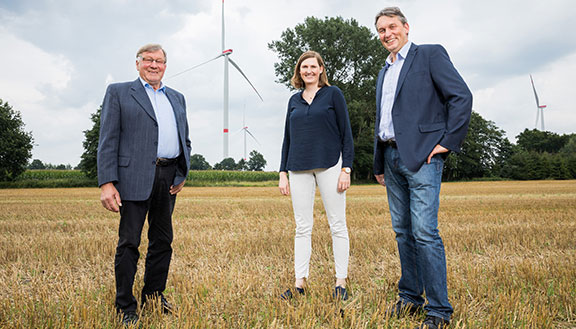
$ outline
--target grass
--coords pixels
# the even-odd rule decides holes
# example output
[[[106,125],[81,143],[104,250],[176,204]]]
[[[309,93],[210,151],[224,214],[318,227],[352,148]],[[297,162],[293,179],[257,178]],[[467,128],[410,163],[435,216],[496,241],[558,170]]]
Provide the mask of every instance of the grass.
[[[161,316],[159,312],[143,313],[141,322],[145,328],[414,328],[423,316],[398,319],[384,319],[384,309],[396,301],[396,285],[400,274],[396,245],[391,227],[384,188],[373,185],[356,185],[348,192],[348,223],[351,239],[350,280],[351,300],[341,304],[331,301],[330,294],[334,279],[330,234],[319,197],[316,203],[316,217],[308,295],[288,303],[280,300],[278,295],[292,284],[293,222],[290,199],[281,196],[275,187],[188,187],[179,195],[174,216],[175,236],[173,257],[166,296],[179,308],[175,316]],[[441,196],[440,229],[447,251],[449,297],[455,309],[451,328],[576,328],[576,181],[529,181],[525,182],[486,182],[444,183]],[[114,310],[113,258],[117,236],[118,216],[102,209],[97,188],[73,188],[69,189],[0,189],[0,328],[118,328]],[[135,286],[137,298],[142,287],[143,263],[141,258]],[[147,241],[144,233],[140,254],[145,255]]]

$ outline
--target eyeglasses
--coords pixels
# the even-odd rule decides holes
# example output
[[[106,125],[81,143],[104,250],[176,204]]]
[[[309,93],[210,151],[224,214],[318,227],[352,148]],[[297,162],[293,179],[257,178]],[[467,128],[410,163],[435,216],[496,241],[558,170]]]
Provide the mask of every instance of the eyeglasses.
[[[166,60],[165,59],[161,59],[145,58],[141,58],[140,56],[140,61],[147,65],[152,65],[152,63],[155,63],[159,65],[164,65],[166,64]]]

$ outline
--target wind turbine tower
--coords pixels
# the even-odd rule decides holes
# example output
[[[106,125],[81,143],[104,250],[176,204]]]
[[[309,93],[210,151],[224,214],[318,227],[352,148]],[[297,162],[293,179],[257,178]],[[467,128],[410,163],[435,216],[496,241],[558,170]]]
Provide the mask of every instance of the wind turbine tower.
[[[535,87],[533,80],[532,75],[530,75],[531,83],[532,85],[537,107],[537,115],[535,125],[536,130],[538,127],[538,122],[540,119],[541,123],[541,130],[545,132],[544,119],[544,112],[543,110],[548,106],[544,105],[540,105],[538,96]]]
[[[222,28],[221,32],[222,36],[221,44],[222,42],[222,54],[224,54],[224,70],[223,103],[223,159],[228,158],[229,154],[229,59],[228,55],[232,53],[232,49],[227,50],[225,47],[225,31],[224,8],[224,0],[222,0],[222,13],[221,18]]]
[[[244,108],[243,121],[243,128],[240,130],[242,130],[244,134],[243,138],[244,146],[244,157],[243,157],[246,162],[247,159],[247,133],[258,145],[262,145],[259,142],[252,133],[248,130],[248,126],[246,126],[245,119],[245,110]]]
[[[224,8],[224,0],[222,0],[222,40],[221,38],[222,51],[218,56],[176,74],[169,78],[172,78],[194,69],[224,56],[224,77],[223,100],[223,159],[228,158],[229,156],[229,64],[232,64],[234,67],[244,78],[256,93],[262,102],[263,101],[262,97],[241,69],[229,56],[233,53],[233,49],[226,49],[225,44],[225,31]]]
[[[232,54],[232,49],[226,49],[225,44],[225,30],[224,7],[224,0],[222,0],[222,52],[221,56],[224,56],[224,90],[223,119],[223,158],[228,158],[229,154],[229,72],[228,68],[230,63],[235,67],[251,86],[261,100],[263,101],[262,97],[247,77],[242,71],[238,65],[228,56]]]

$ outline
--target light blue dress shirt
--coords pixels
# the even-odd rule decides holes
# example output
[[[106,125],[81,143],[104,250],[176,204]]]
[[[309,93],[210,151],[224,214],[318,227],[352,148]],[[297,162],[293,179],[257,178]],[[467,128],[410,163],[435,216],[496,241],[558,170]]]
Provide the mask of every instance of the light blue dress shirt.
[[[157,157],[172,159],[178,157],[180,153],[177,124],[172,106],[166,95],[166,88],[162,82],[161,86],[156,90],[149,84],[141,78],[140,79],[152,104],[158,125],[158,131],[159,135],[158,142]]]
[[[384,141],[391,140],[395,140],[395,136],[392,117],[392,108],[394,103],[397,86],[400,73],[406,57],[412,43],[408,41],[397,54],[396,59],[393,63],[391,54],[386,60],[386,65],[387,69],[384,76],[382,87],[381,110],[381,115],[378,135],[380,139]]]

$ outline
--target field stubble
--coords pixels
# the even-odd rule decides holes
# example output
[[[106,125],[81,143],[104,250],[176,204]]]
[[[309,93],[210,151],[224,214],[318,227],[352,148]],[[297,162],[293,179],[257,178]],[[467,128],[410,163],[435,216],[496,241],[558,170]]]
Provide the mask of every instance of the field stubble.
[[[423,316],[398,320],[384,318],[384,308],[395,302],[399,265],[384,188],[368,186],[352,186],[348,194],[348,223],[351,241],[349,277],[350,300],[343,303],[332,302],[333,264],[330,233],[320,199],[317,194],[309,295],[288,303],[277,298],[293,281],[293,223],[290,199],[279,195],[277,188],[267,187],[186,188],[178,197],[174,220],[175,234],[173,258],[166,296],[179,308],[174,316],[161,316],[159,312],[143,313],[143,327],[169,328],[413,328]],[[447,250],[449,295],[455,310],[451,328],[576,328],[576,181],[541,181],[537,182],[480,182],[443,184],[439,227]],[[118,216],[101,208],[98,189],[78,189],[0,190],[0,328],[115,328],[113,261],[117,236]],[[135,286],[137,298],[142,287],[143,262],[141,258]],[[146,255],[147,238],[143,233],[141,255]]]

